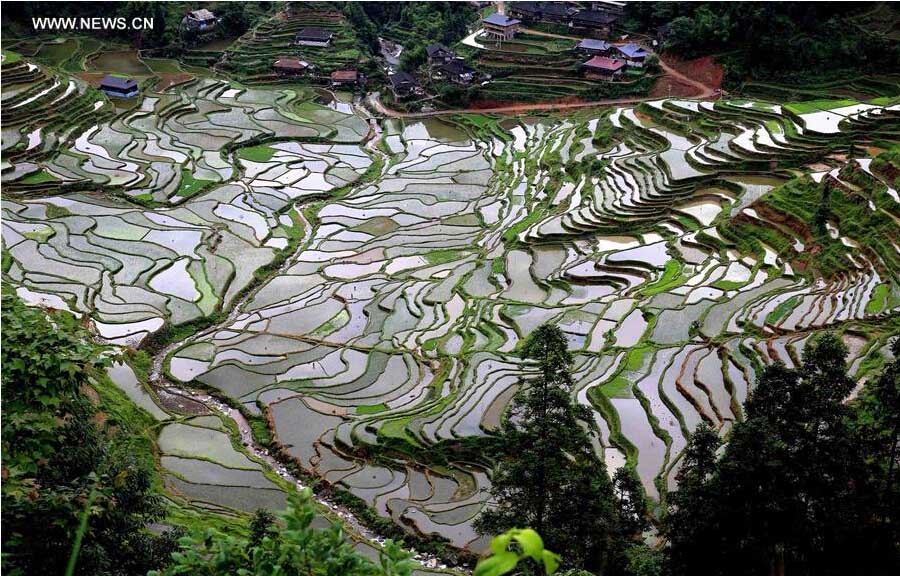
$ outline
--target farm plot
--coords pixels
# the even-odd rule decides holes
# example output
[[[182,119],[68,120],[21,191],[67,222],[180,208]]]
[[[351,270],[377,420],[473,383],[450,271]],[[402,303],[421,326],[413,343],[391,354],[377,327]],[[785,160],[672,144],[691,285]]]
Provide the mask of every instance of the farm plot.
[[[488,462],[459,461],[449,468],[411,459],[368,459],[388,443],[406,442],[413,452],[484,435],[496,428],[506,405],[529,370],[515,354],[519,341],[544,321],[559,324],[577,354],[578,399],[595,409],[598,447],[610,466],[636,465],[648,494],[657,499],[671,487],[681,452],[693,428],[703,420],[725,432],[737,417],[761,363],[798,361],[808,336],[819,328],[856,329],[877,286],[896,285],[896,270],[874,265],[874,257],[860,256],[843,275],[825,277],[811,269],[795,270],[792,263],[812,243],[803,230],[748,216],[764,193],[791,176],[759,181],[774,158],[788,163],[828,154],[828,135],[800,136],[802,128],[777,107],[661,101],[649,109],[618,109],[607,117],[497,124],[493,119],[459,119],[452,131],[439,122],[386,123],[384,138],[391,157],[380,178],[322,206],[310,240],[278,276],[261,287],[233,320],[189,342],[172,356],[170,372],[177,380],[197,380],[243,402],[248,411],[268,413],[277,439],[304,468],[346,489],[410,530],[443,536],[453,544],[479,551],[484,544],[469,526],[486,499]],[[619,129],[620,139],[605,150],[595,149],[590,137],[602,121]],[[702,121],[718,131],[685,133],[661,122],[671,116],[687,123]],[[896,117],[884,108],[886,123],[857,128],[861,139],[884,135]],[[777,146],[765,144],[771,121],[796,136]],[[865,328],[865,342],[884,342],[892,328]],[[791,297],[798,306],[776,318],[769,313]],[[737,226],[750,226],[757,233],[736,237]],[[855,347],[853,361],[860,362],[865,347]],[[602,162],[600,170],[586,169],[594,161]],[[876,206],[896,214],[896,205]]]
[[[292,207],[296,201],[321,196],[353,183],[373,162],[358,144],[369,128],[360,118],[306,103],[301,118],[291,104],[297,93],[233,89],[225,82],[203,81],[168,92],[145,94],[139,108],[55,141],[56,153],[35,163],[51,178],[42,188],[72,189],[101,187],[110,193],[101,196],[87,192],[34,198],[37,191],[20,179],[8,182],[8,190],[28,192],[28,197],[4,203],[3,243],[13,261],[5,273],[30,293],[61,298],[65,308],[93,315],[99,335],[112,342],[135,344],[167,323],[175,326],[203,319],[228,306],[253,279],[255,271],[269,264],[305,231],[302,214]],[[253,161],[228,151],[256,139],[277,136],[299,139],[273,143],[266,161]],[[21,100],[23,108],[38,111],[47,95]],[[40,136],[46,125],[35,129]]]

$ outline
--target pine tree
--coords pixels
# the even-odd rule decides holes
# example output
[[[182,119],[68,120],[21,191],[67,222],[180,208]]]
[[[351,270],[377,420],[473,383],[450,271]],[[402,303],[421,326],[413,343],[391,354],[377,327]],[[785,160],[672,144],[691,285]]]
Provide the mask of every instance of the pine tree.
[[[571,356],[567,350],[565,337],[557,327],[543,324],[530,336],[523,350],[525,357],[537,363],[537,376],[523,382],[509,409],[500,431],[508,456],[501,460],[494,471],[491,506],[476,522],[476,528],[483,534],[497,534],[514,527],[534,528],[544,539],[548,548],[560,554],[569,567],[606,570],[616,550],[622,547],[618,522],[619,515],[612,484],[603,463],[594,453],[586,427],[589,411],[572,400]]]

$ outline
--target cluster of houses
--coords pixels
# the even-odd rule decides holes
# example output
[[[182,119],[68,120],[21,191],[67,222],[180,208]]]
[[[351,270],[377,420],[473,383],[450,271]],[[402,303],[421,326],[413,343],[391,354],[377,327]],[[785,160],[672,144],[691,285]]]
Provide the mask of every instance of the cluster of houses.
[[[442,44],[437,43],[426,47],[428,75],[430,79],[449,82],[460,85],[469,85],[476,79],[478,72],[466,64],[463,58]],[[398,71],[388,76],[392,91],[395,97],[399,99],[425,95],[424,90],[419,82],[413,75],[403,71]]]
[[[604,37],[609,35],[614,25],[624,13],[625,2],[610,1],[602,2],[591,2],[591,8],[582,8],[566,2],[528,1],[506,3],[505,9],[508,14],[492,14],[481,19],[485,36],[498,41],[507,41],[513,39],[522,24],[531,25],[545,23],[561,25],[588,37]]]
[[[620,45],[612,45],[603,40],[591,39],[582,39],[576,47],[576,50],[591,57],[582,64],[582,69],[586,77],[596,79],[613,80],[619,78],[624,72],[627,67],[643,68],[649,53],[637,44],[631,43]]]
[[[316,67],[311,63],[299,57],[279,57],[273,64],[273,72],[280,77],[296,77],[310,75],[315,73]],[[316,27],[305,27],[296,33],[294,43],[297,46],[319,48],[326,48],[330,46],[334,38],[334,33],[327,29]],[[354,69],[332,71],[328,78],[332,88],[355,88],[363,85],[365,81],[365,75]]]
[[[611,0],[603,2],[591,2],[590,9],[565,2],[540,2],[524,1],[506,3],[506,9],[510,15],[495,13],[481,19],[485,36],[501,41],[514,39],[521,24],[556,23],[584,33],[585,38],[577,45],[576,50],[590,57],[582,63],[582,70],[587,78],[613,80],[619,78],[628,67],[643,67],[649,53],[636,44],[613,45],[595,37],[608,35],[612,26],[623,14],[625,2]],[[460,85],[472,84],[479,73],[443,44],[433,44],[426,48],[429,79],[449,82]],[[397,99],[423,96],[425,91],[417,78],[406,71],[397,71],[389,75],[390,88]],[[182,20],[182,30],[199,35],[215,30],[220,21],[214,14],[206,8],[189,11]],[[316,66],[298,56],[279,57],[272,65],[274,74],[280,77],[297,77],[315,74]],[[100,81],[100,90],[114,98],[132,98],[140,92],[137,82],[133,79],[116,75],[108,75]],[[334,32],[320,27],[305,27],[296,33],[294,44],[299,47],[328,48],[334,39]],[[332,88],[355,88],[364,85],[366,77],[355,69],[331,71],[328,79]]]

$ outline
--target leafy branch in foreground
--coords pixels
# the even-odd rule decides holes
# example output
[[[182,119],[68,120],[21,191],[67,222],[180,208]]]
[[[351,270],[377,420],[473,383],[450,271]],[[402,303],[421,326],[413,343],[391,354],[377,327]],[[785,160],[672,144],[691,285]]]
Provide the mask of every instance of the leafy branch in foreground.
[[[180,549],[172,555],[172,564],[161,572],[150,572],[151,576],[171,576],[183,574],[198,576],[218,576],[223,574],[305,576],[410,576],[415,564],[399,545],[389,540],[379,551],[378,563],[372,562],[355,551],[351,541],[346,538],[338,523],[323,530],[315,529],[312,524],[316,514],[311,491],[307,489],[289,495],[287,508],[276,515],[280,525],[263,528],[251,539],[225,535],[213,529],[180,539]]]
[[[109,361],[72,314],[26,306],[10,288],[4,288],[2,295],[2,542],[3,546],[2,569],[4,574],[63,574],[67,567],[80,576],[99,574],[110,576],[141,574],[164,565],[173,547],[175,530],[158,536],[149,532],[145,526],[164,517],[163,503],[153,488],[154,474],[149,440],[136,418],[124,417],[106,404],[102,391]]]
[[[511,529],[506,532],[492,539],[491,546],[492,555],[479,561],[474,572],[474,576],[501,576],[514,570],[522,561],[530,559],[544,568],[546,574],[553,574],[559,566],[560,560],[559,556],[544,548],[543,541],[538,533],[530,529]]]

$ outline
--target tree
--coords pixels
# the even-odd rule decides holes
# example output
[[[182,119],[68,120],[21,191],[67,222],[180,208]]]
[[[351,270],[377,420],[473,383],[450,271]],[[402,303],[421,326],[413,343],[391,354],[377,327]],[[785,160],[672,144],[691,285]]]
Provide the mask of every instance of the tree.
[[[716,432],[707,423],[701,423],[695,430],[682,454],[680,467],[676,477],[679,488],[668,496],[668,510],[661,530],[670,543],[669,558],[674,574],[686,573],[706,556],[710,542],[715,537],[714,522],[716,517],[711,510],[716,504],[710,480],[715,472],[716,460],[716,451],[721,444]]]
[[[379,562],[375,564],[355,551],[350,541],[344,536],[338,523],[323,530],[314,529],[311,524],[316,516],[311,490],[307,489],[289,495],[287,508],[276,516],[281,521],[277,529],[268,530],[258,542],[245,538],[225,535],[213,529],[181,538],[179,550],[172,555],[173,563],[161,572],[150,572],[152,576],[171,576],[187,574],[198,576],[220,576],[225,574],[303,576],[410,576],[414,564],[398,545],[389,540],[379,551]]]
[[[27,307],[7,288],[2,294],[2,378],[3,464],[2,505],[3,569],[8,574],[62,574],[69,558],[76,529],[85,510],[90,514],[77,565],[78,574],[121,575],[143,573],[166,562],[177,533],[155,536],[144,530],[147,524],[162,517],[162,503],[152,490],[152,469],[135,453],[125,421],[109,427],[84,391],[91,386],[91,380],[106,377],[103,369],[109,362],[71,314]]]
[[[475,523],[481,534],[496,534],[517,526],[530,526],[542,535],[548,547],[560,553],[566,565],[571,567],[604,570],[610,568],[618,550],[623,548],[616,498],[606,468],[593,451],[585,425],[591,416],[586,408],[573,402],[570,393],[572,385],[570,370],[572,359],[566,348],[566,338],[556,326],[542,325],[530,336],[523,350],[523,356],[537,363],[538,376],[523,382],[512,402],[501,426],[501,435],[508,457],[501,459],[493,473],[490,506]]]
[[[246,13],[245,4],[241,2],[229,2],[221,5],[219,9],[222,27],[227,34],[234,35],[241,35],[250,27],[250,20]]]
[[[872,543],[873,556],[880,557],[891,554],[896,558],[900,556],[900,481],[899,465],[900,453],[900,338],[895,338],[891,347],[893,360],[887,364],[878,378],[869,381],[852,407],[851,427],[854,433],[854,443],[864,455],[868,484],[870,488],[868,506],[872,512],[867,526],[868,530],[867,541]]]
[[[425,50],[421,45],[414,48],[404,50],[400,58],[400,66],[403,71],[412,72],[427,62],[427,54]]]
[[[745,406],[746,420],[735,425],[720,459],[715,458],[718,442],[714,432],[705,427],[698,428],[683,457],[678,490],[671,495],[664,531],[670,543],[669,558],[673,574],[873,574],[873,566],[890,564],[896,560],[882,554],[875,560],[845,553],[848,547],[857,551],[871,548],[863,528],[869,522],[865,495],[868,491],[863,462],[848,424],[850,409],[844,401],[854,385],[846,373],[846,347],[834,334],[823,334],[808,342],[800,368],[789,369],[779,363],[765,368]]]

